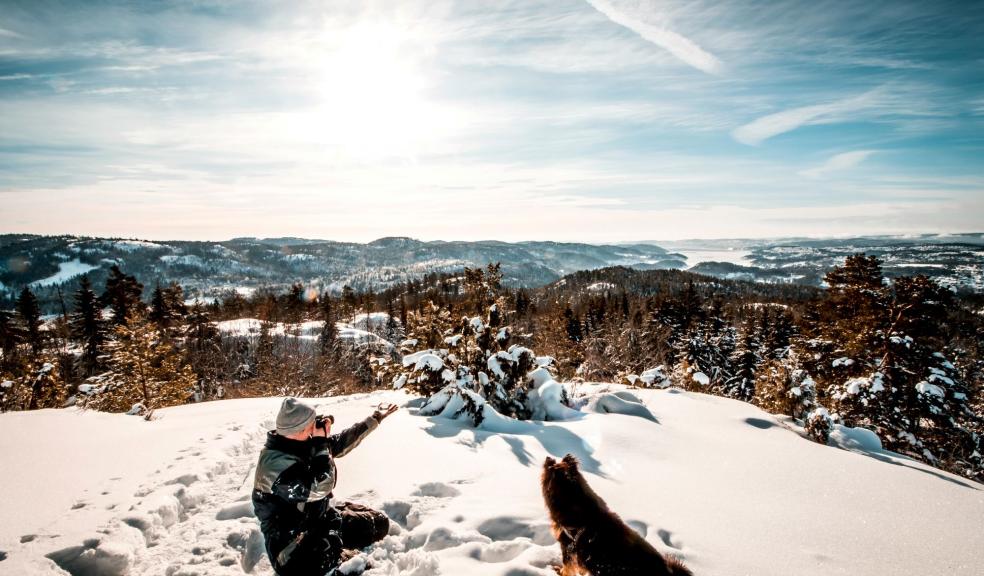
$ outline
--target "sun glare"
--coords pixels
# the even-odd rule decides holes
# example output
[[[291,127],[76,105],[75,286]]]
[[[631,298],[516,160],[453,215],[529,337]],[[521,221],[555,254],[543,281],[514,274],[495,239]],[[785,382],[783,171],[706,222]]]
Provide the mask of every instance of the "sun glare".
[[[426,80],[421,61],[410,38],[397,27],[379,23],[363,23],[343,31],[334,38],[333,47],[320,63],[321,75],[319,86],[321,101],[309,125],[305,127],[314,140],[339,155],[358,160],[375,160],[392,157],[412,160],[418,154],[433,147],[449,127],[449,116],[426,98]]]

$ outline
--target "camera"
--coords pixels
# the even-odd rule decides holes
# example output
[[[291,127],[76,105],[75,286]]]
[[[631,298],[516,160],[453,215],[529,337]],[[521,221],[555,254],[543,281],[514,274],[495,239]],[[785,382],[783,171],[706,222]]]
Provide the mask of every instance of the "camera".
[[[330,415],[318,415],[315,419],[316,428],[321,429],[327,428],[326,424],[334,424],[334,416]]]

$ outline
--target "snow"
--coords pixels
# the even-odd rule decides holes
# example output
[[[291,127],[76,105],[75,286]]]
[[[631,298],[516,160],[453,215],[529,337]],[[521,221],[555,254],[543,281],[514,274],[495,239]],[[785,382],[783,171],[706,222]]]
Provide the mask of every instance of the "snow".
[[[832,363],[832,367],[836,368],[841,367],[848,367],[854,364],[855,362],[854,360],[848,357],[842,357],[835,359]]]
[[[282,323],[268,323],[268,332],[271,336],[288,337],[295,338],[313,343],[319,339],[324,323],[323,321],[306,321],[298,324]],[[243,318],[232,320],[217,322],[216,327],[223,335],[235,337],[257,337],[261,334],[263,322],[259,319],[249,318]],[[347,340],[359,343],[380,344],[389,348],[394,345],[376,334],[354,327],[347,323],[337,322],[336,327],[337,331],[336,338],[340,340]]]
[[[431,350],[424,350],[403,357],[402,362],[405,367],[413,365],[415,371],[426,369],[432,372],[436,372],[441,371],[444,367],[444,362],[440,357]]]
[[[933,396],[944,398],[945,396],[943,389],[938,386],[929,383],[925,381],[922,381],[916,384],[916,389],[918,393],[922,395]]]
[[[202,258],[196,255],[164,255],[159,258],[160,261],[170,265],[180,265],[199,268],[205,268],[209,265]]]
[[[710,378],[706,374],[702,372],[697,372],[692,375],[692,378],[694,381],[702,386],[708,386],[710,382]]]
[[[661,365],[654,368],[643,371],[641,375],[637,378],[648,386],[661,388],[665,388],[669,386],[671,382],[666,372],[665,366]]]
[[[310,400],[320,413],[333,413],[340,429],[367,416],[380,401],[403,405],[339,464],[338,500],[353,499],[387,512],[394,520],[391,534],[345,569],[371,561],[367,575],[551,576],[561,551],[552,538],[538,483],[543,458],[576,454],[589,483],[608,504],[661,551],[681,557],[697,575],[714,576],[753,574],[760,576],[977,575],[984,560],[983,486],[876,448],[866,431],[833,428],[855,452],[812,443],[749,403],[677,390],[627,389],[618,385],[578,384],[588,397],[580,418],[554,422],[519,422],[494,415],[478,430],[462,420],[418,415],[402,390]],[[154,419],[67,409],[0,414],[0,552],[0,574],[65,575],[47,555],[85,576],[238,575],[273,576],[249,503],[253,465],[280,402],[279,397],[220,401],[156,410]],[[653,419],[611,410],[603,414],[586,409],[591,404],[645,408]]]
[[[89,272],[99,267],[84,263],[78,259],[59,263],[59,271],[51,276],[31,283],[30,285],[39,287],[43,286],[56,285],[67,281],[75,277]]]
[[[350,323],[352,327],[363,330],[384,329],[389,321],[389,315],[384,312],[376,312],[368,314],[359,314],[353,317]]]
[[[610,290],[615,289],[616,285],[612,283],[608,282],[596,282],[586,287],[587,291],[593,291],[598,292]]]
[[[104,242],[107,246],[128,252],[132,252],[141,249],[169,249],[169,247],[164,245],[148,241],[132,240],[124,240],[120,241]]]
[[[721,262],[739,265],[750,266],[750,259],[751,251],[742,249],[729,249],[725,250],[717,249],[700,249],[692,248],[682,249],[674,248],[673,252],[684,256],[688,267],[692,267],[703,262]]]
[[[876,433],[872,431],[861,427],[853,428],[837,424],[833,424],[829,436],[828,444],[842,448],[846,450],[851,450],[870,453],[877,453],[882,451],[882,445],[880,440]]]

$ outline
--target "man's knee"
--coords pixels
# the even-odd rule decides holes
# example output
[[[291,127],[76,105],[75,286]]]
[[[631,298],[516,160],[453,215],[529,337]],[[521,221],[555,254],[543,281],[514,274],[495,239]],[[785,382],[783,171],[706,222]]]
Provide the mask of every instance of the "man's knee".
[[[381,512],[373,511],[373,524],[374,530],[373,537],[373,541],[377,541],[382,539],[389,533],[389,518]]]

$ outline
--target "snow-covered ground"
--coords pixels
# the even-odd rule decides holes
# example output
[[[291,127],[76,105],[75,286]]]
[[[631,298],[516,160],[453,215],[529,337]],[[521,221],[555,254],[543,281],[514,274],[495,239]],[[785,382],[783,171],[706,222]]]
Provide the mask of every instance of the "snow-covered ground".
[[[617,512],[661,551],[679,556],[699,575],[977,575],[984,561],[984,487],[886,452],[863,454],[813,444],[754,406],[727,399],[669,389],[632,391],[652,412],[602,413],[619,403],[592,402],[596,410],[571,421],[517,423],[494,431],[471,428],[461,421],[415,415],[410,397],[399,391],[310,400],[343,427],[367,416],[378,403],[393,401],[405,406],[340,462],[336,496],[383,509],[396,521],[390,535],[371,552],[372,575],[553,575],[548,563],[560,558],[550,534],[538,484],[543,457],[576,454],[591,484]],[[154,420],[69,409],[0,414],[0,574],[65,574],[49,556],[79,575],[272,575],[249,504],[253,465],[280,398],[219,401],[160,410]],[[580,392],[597,393],[599,387],[581,385]]]
[[[316,342],[320,336],[324,323],[323,321],[308,321],[300,323],[270,323],[268,329],[270,336],[293,337],[303,341]],[[348,340],[357,343],[377,344],[389,348],[392,344],[373,332],[356,327],[361,323],[363,327],[367,326],[364,313],[356,317],[352,323],[342,322],[336,322],[337,338],[341,340]],[[243,337],[258,337],[262,330],[262,321],[258,319],[248,318],[217,322],[216,327],[223,335]],[[375,317],[367,324],[372,328],[376,329],[380,326],[385,326],[387,315],[381,314],[385,317],[380,324]]]
[[[31,286],[35,286],[40,287],[59,284],[98,268],[98,266],[87,264],[78,259],[68,261],[59,263],[59,271],[51,276],[31,283]]]

